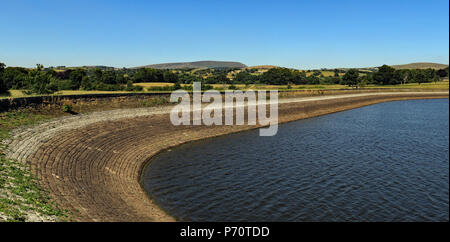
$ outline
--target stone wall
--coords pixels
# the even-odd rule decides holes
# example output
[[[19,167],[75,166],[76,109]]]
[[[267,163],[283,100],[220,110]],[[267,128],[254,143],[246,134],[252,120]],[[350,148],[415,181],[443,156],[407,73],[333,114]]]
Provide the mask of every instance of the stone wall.
[[[63,105],[67,104],[72,105],[75,112],[89,111],[119,108],[145,107],[162,102],[163,103],[169,101],[170,94],[166,93],[124,93],[120,94],[99,94],[77,95],[51,96],[42,96],[30,97],[16,98],[0,99],[0,112],[4,112],[12,110],[21,109],[52,110],[59,110]]]

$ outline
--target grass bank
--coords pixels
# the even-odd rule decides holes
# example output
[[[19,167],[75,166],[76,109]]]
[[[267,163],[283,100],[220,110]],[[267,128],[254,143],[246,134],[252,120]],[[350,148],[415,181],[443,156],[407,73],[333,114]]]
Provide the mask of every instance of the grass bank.
[[[63,112],[63,108],[57,108],[53,107],[48,109],[35,109],[27,108],[5,112],[0,112],[0,221],[22,222],[27,221],[68,221],[72,220],[72,214],[66,210],[57,206],[43,187],[39,185],[39,181],[35,175],[36,171],[31,169],[31,165],[26,162],[21,162],[7,157],[8,146],[6,141],[11,138],[13,130],[20,127],[32,127],[60,116],[69,115]],[[169,101],[164,97],[157,97],[139,102],[136,107],[156,107],[166,105]],[[108,107],[104,107],[101,102],[89,108],[84,108],[82,111],[79,104],[73,104],[73,108],[78,112],[83,114],[95,111],[102,111],[115,108],[110,102]]]
[[[67,212],[58,208],[50,198],[47,192],[42,189],[33,174],[29,165],[10,159],[6,158],[5,153],[8,147],[4,144],[4,140],[9,138],[10,131],[20,126],[31,125],[51,119],[55,115],[33,113],[29,111],[14,111],[0,114],[0,221],[65,221],[70,219]]]

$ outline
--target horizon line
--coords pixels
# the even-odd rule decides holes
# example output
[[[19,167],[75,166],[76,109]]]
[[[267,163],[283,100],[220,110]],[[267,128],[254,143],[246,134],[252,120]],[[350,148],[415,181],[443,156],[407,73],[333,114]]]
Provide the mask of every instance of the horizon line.
[[[48,68],[53,67],[51,68],[62,67],[70,68],[91,67],[106,67],[120,69],[124,68],[129,69],[140,68],[144,68],[151,65],[174,64],[187,63],[206,62],[210,61],[211,62],[233,62],[242,64],[246,66],[245,68],[259,66],[274,66],[280,68],[284,68],[302,70],[310,70],[333,69],[350,69],[355,68],[353,69],[375,68],[379,67],[383,65],[393,66],[398,65],[404,65],[422,63],[438,64],[445,65],[449,66],[450,64],[448,63],[431,62],[423,61],[412,62],[396,64],[389,64],[385,63],[380,65],[376,65],[361,67],[331,67],[309,68],[301,68],[281,66],[274,64],[264,64],[248,65],[242,62],[238,61],[233,61],[211,60],[199,60],[195,61],[182,61],[166,62],[146,64],[142,65],[130,66],[117,66],[101,64],[79,65],[45,65],[41,63],[36,63],[34,66],[17,66],[19,65],[9,66],[6,62],[2,62],[8,67],[16,67],[31,68],[35,68],[37,64],[41,64],[44,65],[44,68]],[[172,69],[177,69],[176,67]]]

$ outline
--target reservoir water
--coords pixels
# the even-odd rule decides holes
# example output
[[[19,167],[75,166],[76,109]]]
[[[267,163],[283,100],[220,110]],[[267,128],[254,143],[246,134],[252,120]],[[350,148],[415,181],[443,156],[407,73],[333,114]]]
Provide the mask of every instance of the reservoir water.
[[[142,183],[151,198],[163,209],[178,220],[185,221],[449,221],[449,103],[448,99],[402,101],[383,103],[309,119],[302,120],[280,125],[278,134],[273,137],[260,137],[258,129],[189,143],[161,153],[153,158],[145,170]]]

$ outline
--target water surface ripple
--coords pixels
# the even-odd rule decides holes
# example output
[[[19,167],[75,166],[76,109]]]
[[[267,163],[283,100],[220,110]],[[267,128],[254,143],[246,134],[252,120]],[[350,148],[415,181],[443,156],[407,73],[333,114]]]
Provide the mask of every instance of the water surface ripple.
[[[449,103],[446,99],[389,102],[281,125],[275,137],[260,137],[258,129],[185,144],[160,154],[153,158],[144,173],[143,184],[149,195],[162,208],[177,219],[184,221],[449,221]]]

